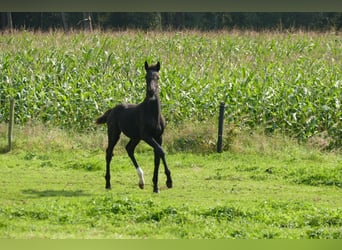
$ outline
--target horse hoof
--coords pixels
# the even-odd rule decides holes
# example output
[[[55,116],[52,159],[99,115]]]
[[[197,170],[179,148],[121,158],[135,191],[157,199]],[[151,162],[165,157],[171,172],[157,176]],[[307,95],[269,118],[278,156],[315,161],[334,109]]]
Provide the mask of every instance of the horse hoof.
[[[166,185],[168,188],[172,188],[173,186],[172,181],[168,182],[167,180]]]
[[[158,189],[154,189],[153,192],[156,193],[160,193],[159,189],[157,188]]]
[[[111,185],[106,185],[106,187],[104,187],[108,190],[111,190]]]
[[[140,184],[139,182],[139,187],[140,189],[144,189],[144,184]]]

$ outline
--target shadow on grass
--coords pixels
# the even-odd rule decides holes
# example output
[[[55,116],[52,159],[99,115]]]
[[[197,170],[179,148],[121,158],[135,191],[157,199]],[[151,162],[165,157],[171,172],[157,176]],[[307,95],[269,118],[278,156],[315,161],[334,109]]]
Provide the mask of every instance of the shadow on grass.
[[[31,196],[31,198],[51,197],[75,197],[88,196],[91,195],[83,192],[85,191],[79,190],[74,191],[62,190],[44,190],[40,191],[32,189],[26,189],[21,191],[23,192],[21,193]]]

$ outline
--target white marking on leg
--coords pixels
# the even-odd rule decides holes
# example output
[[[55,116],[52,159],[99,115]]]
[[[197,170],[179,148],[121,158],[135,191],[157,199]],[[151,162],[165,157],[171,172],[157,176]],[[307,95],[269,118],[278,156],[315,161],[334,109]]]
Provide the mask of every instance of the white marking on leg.
[[[142,188],[143,188],[145,183],[144,179],[144,175],[143,170],[139,167],[136,169],[139,177],[139,187]]]

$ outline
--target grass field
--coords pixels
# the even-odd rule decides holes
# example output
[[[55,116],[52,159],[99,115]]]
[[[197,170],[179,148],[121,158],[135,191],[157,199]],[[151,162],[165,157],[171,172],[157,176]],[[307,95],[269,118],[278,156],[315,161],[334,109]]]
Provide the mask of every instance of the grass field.
[[[331,153],[321,153],[285,138],[260,137],[260,135],[240,135],[239,140],[232,143],[232,151],[220,154],[212,153],[208,154],[175,152],[166,155],[174,180],[174,189],[166,189],[165,178],[161,170],[160,177],[160,194],[152,194],[153,153],[145,144],[138,147],[137,159],[144,170],[147,184],[143,191],[138,188],[138,177],[129,159],[123,151],[122,144],[117,147],[112,165],[112,190],[108,191],[104,189],[104,149],[98,141],[101,135],[89,134],[87,141],[93,141],[98,147],[89,144],[80,146],[83,138],[71,136],[61,131],[45,131],[40,127],[27,138],[21,136],[32,132],[25,130],[18,133],[16,148],[13,152],[1,155],[0,162],[1,187],[0,192],[0,238],[165,238],[187,239],[192,238],[234,238],[253,239],[276,238],[299,239],[305,238],[334,239],[342,239],[342,198],[341,194],[342,182],[342,155]]]
[[[326,33],[226,32],[207,33],[195,32],[150,32],[128,31],[113,33],[44,33],[18,32],[0,35],[0,238],[172,238],[183,239],[196,238],[217,239],[221,238],[266,239],[274,238],[299,239],[342,239],[342,168],[341,145],[342,140],[341,81],[342,40],[339,34]],[[138,177],[123,147],[128,139],[121,139],[112,162],[112,190],[106,191],[104,185],[106,135],[105,126],[95,127],[94,119],[116,103],[142,101],[145,92],[143,65],[145,60],[151,62],[161,61],[160,91],[163,113],[167,121],[164,143],[168,164],[172,172],[174,188],[166,189],[164,171],[160,171],[160,195],[152,194],[153,152],[143,143],[136,150],[137,159],[145,173],[146,186],[143,191],[138,188]],[[224,135],[224,153],[215,154],[218,106],[223,100],[226,104]],[[15,125],[13,150],[6,153],[9,104],[10,98],[15,98]]]

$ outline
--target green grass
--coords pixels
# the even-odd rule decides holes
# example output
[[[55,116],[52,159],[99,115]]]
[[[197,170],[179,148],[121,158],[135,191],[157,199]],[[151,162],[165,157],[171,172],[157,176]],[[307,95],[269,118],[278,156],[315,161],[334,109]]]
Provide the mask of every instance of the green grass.
[[[212,33],[190,32],[129,32],[111,33],[39,33],[21,32],[0,36],[0,175],[0,238],[242,238],[247,239],[292,238],[342,239],[342,214],[341,103],[341,39],[338,34],[322,33],[284,33],[222,32]],[[111,106],[123,102],[139,103],[144,97],[144,75],[143,64],[145,60],[162,62],[160,86],[163,113],[168,121],[163,144],[174,181],[174,188],[168,190],[165,185],[165,177],[160,170],[160,195],[152,194],[153,152],[147,145],[143,144],[136,149],[137,159],[145,173],[147,182],[145,190],[138,189],[138,177],[124,149],[127,139],[123,138],[117,146],[112,164],[112,191],[106,191],[104,177],[106,138],[105,127],[96,127],[93,120]],[[217,110],[221,100],[227,104],[224,134],[224,153],[215,154]],[[9,98],[15,98],[15,115],[14,148],[12,152],[6,153]]]
[[[81,146],[82,136],[72,135],[59,130],[45,130],[41,127],[18,130],[14,152],[1,154],[0,163],[1,188],[0,199],[0,238],[175,238],[179,239],[200,238],[212,239],[225,238],[261,239],[270,238],[303,239],[301,238],[342,239],[342,208],[341,187],[342,159],[340,154],[324,153],[309,147],[299,145],[292,140],[259,135],[240,134],[238,139],[232,142],[231,151],[220,154],[212,153],[182,153],[174,151],[167,154],[167,158],[174,181],[174,188],[166,189],[164,173],[160,171],[160,194],[152,193],[153,152],[145,145],[138,146],[137,160],[145,172],[146,186],[143,191],[138,188],[138,178],[132,164],[124,151],[122,144],[117,146],[112,164],[112,190],[108,191],[104,189],[104,146],[98,138],[100,134],[87,134],[88,144]],[[34,129],[37,136],[29,135],[31,143],[28,147],[25,135]],[[44,141],[45,135],[50,135],[50,141]]]

